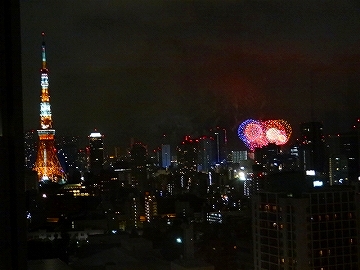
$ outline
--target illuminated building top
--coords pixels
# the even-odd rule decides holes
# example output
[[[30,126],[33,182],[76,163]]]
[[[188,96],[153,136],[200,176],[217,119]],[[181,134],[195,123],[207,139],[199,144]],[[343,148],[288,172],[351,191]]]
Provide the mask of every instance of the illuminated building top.
[[[92,138],[97,138],[102,137],[101,133],[97,132],[94,132],[90,134],[89,137]]]

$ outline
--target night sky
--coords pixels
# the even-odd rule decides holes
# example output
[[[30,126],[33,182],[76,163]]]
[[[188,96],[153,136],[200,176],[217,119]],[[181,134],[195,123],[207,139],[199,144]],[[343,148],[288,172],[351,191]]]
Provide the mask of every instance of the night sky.
[[[105,142],[109,148],[115,145],[123,147],[129,146],[131,136],[153,147],[159,144],[164,133],[175,139],[186,134],[201,135],[207,129],[217,125],[227,128],[230,136],[236,134],[237,127],[244,119],[285,119],[293,126],[295,138],[298,134],[299,122],[313,121],[323,121],[325,134],[348,130],[356,117],[360,116],[360,1],[321,1],[273,0],[165,1],[151,0],[147,1],[43,0],[21,0],[24,122],[24,129],[37,129],[39,125],[40,80],[42,31],[46,32],[47,57],[49,72],[49,87],[54,126],[58,135],[77,135],[85,138],[96,128],[105,135]],[[243,146],[239,139],[235,145]]]

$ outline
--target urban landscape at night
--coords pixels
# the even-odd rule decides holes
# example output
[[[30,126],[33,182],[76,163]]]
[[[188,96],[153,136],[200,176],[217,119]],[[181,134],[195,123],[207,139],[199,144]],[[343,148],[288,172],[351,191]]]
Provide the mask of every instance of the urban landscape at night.
[[[58,136],[56,141],[52,117],[46,57],[45,33],[41,33],[43,37],[42,48],[40,119],[40,129],[25,132],[25,182],[27,198],[28,242],[28,259],[35,260],[59,258],[73,269],[156,269],[358,269],[358,227],[360,168],[360,117],[348,129],[334,134],[325,134],[323,124],[312,121],[301,123],[298,136],[291,141],[292,128],[286,120],[260,120],[248,119],[239,124],[237,134],[245,149],[232,149],[228,139],[228,130],[223,127],[213,127],[200,136],[184,135],[184,139],[173,145],[165,134],[157,148],[150,150],[146,143],[132,138],[126,150],[116,146],[112,156],[106,146],[106,136],[97,130],[89,133],[86,146],[81,147],[79,137]]]
[[[18,11],[13,5],[0,6],[0,15],[4,15],[1,49],[7,57],[1,58],[0,83],[1,124],[0,135],[0,178],[3,184],[0,197],[1,243],[0,269],[33,270],[186,270],[356,270],[360,269],[360,33],[360,5],[349,0],[338,3],[326,0],[322,4],[309,1],[264,1],[252,0],[230,1],[129,1],[73,1],[40,1],[19,1]]]

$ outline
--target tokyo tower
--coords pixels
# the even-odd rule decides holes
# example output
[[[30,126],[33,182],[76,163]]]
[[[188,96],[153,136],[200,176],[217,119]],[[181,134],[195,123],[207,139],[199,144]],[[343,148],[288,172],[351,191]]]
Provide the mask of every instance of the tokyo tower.
[[[42,33],[43,38],[42,47],[42,58],[41,79],[41,91],[40,114],[40,129],[37,130],[39,139],[37,157],[34,168],[38,175],[39,182],[47,182],[64,183],[66,180],[66,176],[57,156],[57,154],[54,142],[55,131],[52,127],[52,121],[49,92],[48,88],[49,84],[48,79],[48,71],[46,63],[45,37],[45,33]]]

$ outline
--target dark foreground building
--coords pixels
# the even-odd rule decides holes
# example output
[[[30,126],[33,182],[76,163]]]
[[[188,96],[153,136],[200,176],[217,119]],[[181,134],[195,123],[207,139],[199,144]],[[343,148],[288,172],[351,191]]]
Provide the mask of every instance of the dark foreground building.
[[[292,173],[273,175],[269,180],[270,186],[253,197],[253,213],[254,269],[259,270],[283,269],[320,270],[337,269],[352,270],[359,269],[359,256],[357,227],[358,219],[357,196],[354,187],[348,186],[318,187],[314,189],[312,180],[301,173]]]

